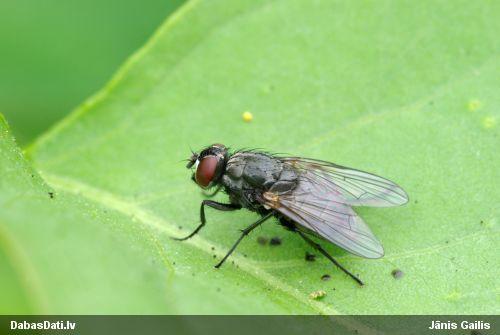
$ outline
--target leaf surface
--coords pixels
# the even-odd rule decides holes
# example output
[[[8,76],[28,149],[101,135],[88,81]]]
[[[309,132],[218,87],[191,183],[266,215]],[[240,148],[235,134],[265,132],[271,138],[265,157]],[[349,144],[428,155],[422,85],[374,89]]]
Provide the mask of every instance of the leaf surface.
[[[498,263],[499,170],[498,140],[499,130],[499,10],[497,2],[411,2],[375,1],[351,2],[324,1],[190,1],[168,20],[144,48],[131,58],[108,85],[29,149],[30,158],[50,186],[70,198],[84,199],[94,206],[114,213],[109,224],[131,239],[129,249],[138,244],[164,258],[152,268],[160,273],[174,273],[166,292],[179,298],[149,307],[159,312],[172,308],[181,313],[235,313],[484,314],[498,313]],[[189,156],[189,146],[196,149],[217,142],[236,148],[253,147],[326,160],[379,174],[400,184],[410,195],[410,204],[397,208],[362,208],[357,210],[384,245],[387,255],[381,260],[362,260],[330,245],[326,248],[346,267],[359,275],[368,284],[362,289],[318,255],[316,263],[303,261],[308,247],[300,238],[269,222],[246,239],[226,265],[216,272],[212,267],[238,237],[239,231],[257,219],[257,215],[244,211],[235,213],[207,212],[208,223],[198,236],[186,243],[173,242],[168,236],[188,234],[199,222],[199,203],[203,198],[181,161]],[[257,236],[280,236],[284,243],[280,247],[259,246]],[[309,293],[324,289],[328,294],[320,301],[309,299]],[[250,123],[242,122],[242,112],[251,111],[255,119]],[[144,263],[131,266],[129,276],[138,276]],[[137,299],[142,299],[142,290],[155,290],[147,285],[133,291]],[[401,279],[392,278],[391,271],[398,269],[405,273]],[[119,304],[116,311],[132,308],[129,304]],[[95,275],[104,278],[110,273],[96,270]],[[329,282],[320,279],[325,273],[333,276]],[[119,260],[126,263],[128,253]]]

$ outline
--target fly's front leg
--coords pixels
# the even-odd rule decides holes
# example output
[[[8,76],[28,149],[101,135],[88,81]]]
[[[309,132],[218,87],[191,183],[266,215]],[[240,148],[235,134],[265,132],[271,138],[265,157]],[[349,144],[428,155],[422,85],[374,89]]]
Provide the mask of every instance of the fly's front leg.
[[[203,191],[202,194],[203,192],[204,197],[210,198],[214,197],[221,189],[222,187],[220,184],[213,192],[209,193]]]
[[[208,206],[218,210],[225,211],[229,211],[238,210],[242,208],[242,206],[238,204],[226,204],[217,202],[210,200],[203,200],[200,207],[200,224],[192,233],[187,236],[183,238],[173,238],[174,240],[183,241],[188,239],[192,237],[197,234],[206,223],[205,213],[204,206]]]

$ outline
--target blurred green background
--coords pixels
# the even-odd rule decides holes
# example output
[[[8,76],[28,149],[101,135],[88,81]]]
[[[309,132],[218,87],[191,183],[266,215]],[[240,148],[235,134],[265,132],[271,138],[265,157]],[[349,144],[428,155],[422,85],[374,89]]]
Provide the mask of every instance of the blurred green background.
[[[1,0],[0,5],[0,112],[6,116],[20,144],[25,145],[65,115],[90,95],[102,87],[123,61],[135,50],[141,46],[167,16],[181,4],[184,0],[151,0],[147,1],[117,0],[100,1],[96,0],[76,1],[52,0]]]

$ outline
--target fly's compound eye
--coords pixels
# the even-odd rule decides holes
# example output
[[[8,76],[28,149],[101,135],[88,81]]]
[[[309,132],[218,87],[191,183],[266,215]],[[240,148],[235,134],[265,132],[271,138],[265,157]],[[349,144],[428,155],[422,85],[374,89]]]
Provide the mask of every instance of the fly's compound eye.
[[[210,155],[202,158],[200,162],[198,163],[195,175],[195,180],[198,185],[204,188],[208,187],[214,176],[216,172],[219,159],[217,156]]]

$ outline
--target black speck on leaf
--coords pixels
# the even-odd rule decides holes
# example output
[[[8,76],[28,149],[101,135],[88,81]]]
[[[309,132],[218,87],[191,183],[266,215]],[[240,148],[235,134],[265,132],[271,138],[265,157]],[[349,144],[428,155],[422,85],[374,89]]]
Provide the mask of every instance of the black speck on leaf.
[[[396,269],[391,272],[392,276],[396,279],[398,279],[402,278],[404,274],[401,270],[397,269]]]
[[[270,245],[275,246],[281,245],[282,244],[282,240],[278,237],[272,237],[270,241]]]
[[[54,193],[52,192],[48,192],[49,197],[52,199],[54,198]]]
[[[324,274],[321,278],[321,280],[326,281],[330,280],[331,278],[332,277],[328,274]]]
[[[268,239],[266,237],[260,236],[257,238],[257,242],[261,245],[266,245],[268,243]]]
[[[183,227],[179,225],[178,228],[180,230],[184,229],[183,228]]]
[[[316,255],[314,254],[312,254],[306,251],[305,256],[305,260],[311,262],[315,261]]]

